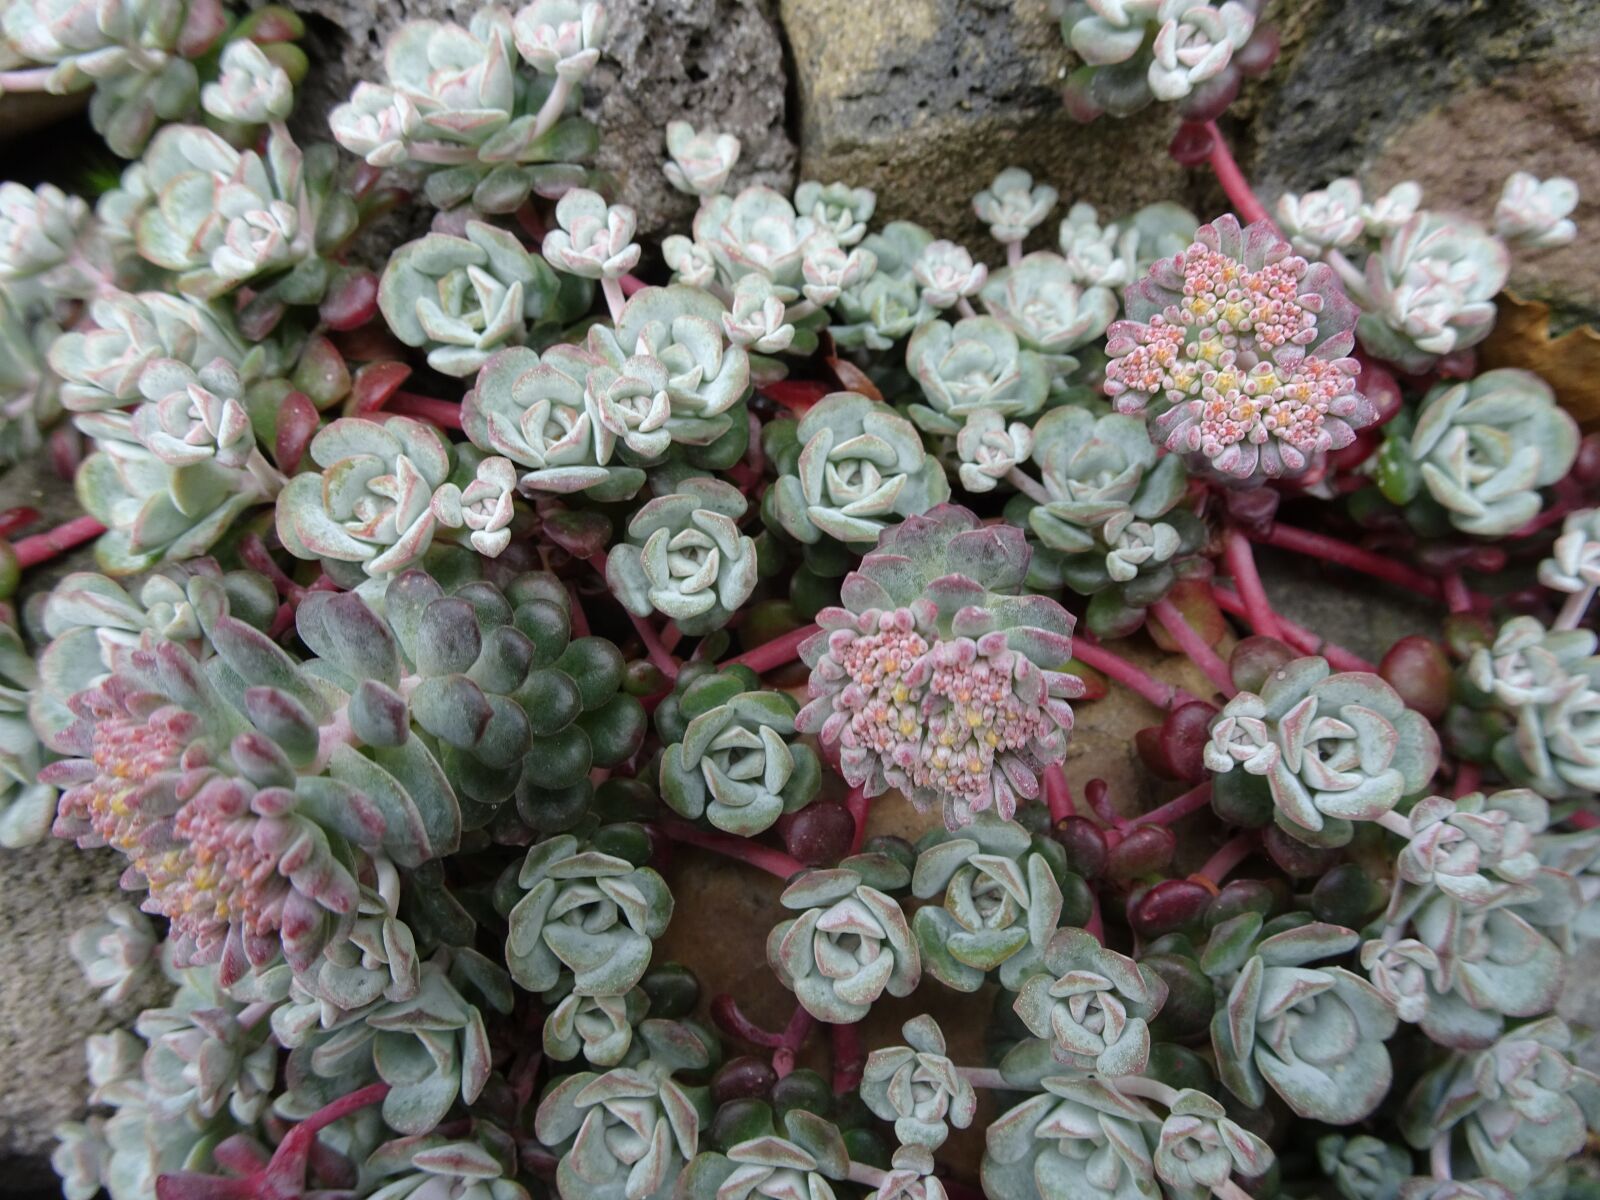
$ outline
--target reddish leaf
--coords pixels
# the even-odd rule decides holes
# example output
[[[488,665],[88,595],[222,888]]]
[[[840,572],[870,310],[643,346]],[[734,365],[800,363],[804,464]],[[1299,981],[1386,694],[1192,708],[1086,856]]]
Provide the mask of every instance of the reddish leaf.
[[[403,363],[395,361],[380,361],[366,364],[356,372],[351,388],[355,414],[368,414],[379,410],[387,403],[411,374],[411,368]]]
[[[330,328],[337,331],[348,331],[364,325],[378,313],[378,277],[374,272],[366,270],[340,271],[330,286],[319,308],[319,315]]]
[[[826,362],[843,390],[855,392],[877,402],[885,402],[881,392],[864,371],[848,360],[830,356]]]
[[[306,449],[320,424],[320,417],[315,407],[304,393],[296,391],[286,395],[278,411],[275,444],[275,458],[280,470],[286,473],[297,471]]]
[[[1205,165],[1214,147],[1213,135],[1206,124],[1183,122],[1169,145],[1169,154],[1180,165],[1191,167]]]
[[[826,384],[812,380],[784,380],[763,386],[759,390],[762,395],[800,416],[831,391]]]

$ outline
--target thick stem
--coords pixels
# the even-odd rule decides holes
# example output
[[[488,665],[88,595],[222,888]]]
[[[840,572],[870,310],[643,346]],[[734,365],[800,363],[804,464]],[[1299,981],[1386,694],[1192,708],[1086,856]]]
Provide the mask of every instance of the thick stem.
[[[835,1095],[842,1096],[854,1092],[860,1085],[867,1055],[861,1037],[861,1031],[858,1023],[830,1025],[830,1031],[833,1053],[832,1087]]]
[[[1007,265],[1013,267],[1021,262],[1023,255],[1022,243],[1020,240],[1006,243],[1006,253]]]
[[[787,854],[744,838],[703,830],[678,818],[662,817],[655,822],[657,828],[671,840],[711,851],[761,869],[781,880],[787,880],[805,869],[801,863]]]
[[[794,1070],[797,1056],[815,1025],[815,1018],[801,1005],[797,1004],[772,1059],[773,1071],[779,1079],[784,1078]]]
[[[773,1033],[761,1027],[741,1011],[734,997],[723,992],[714,997],[710,1005],[710,1012],[714,1023],[725,1032],[754,1046],[775,1050],[785,1045],[785,1035]]]
[[[1158,708],[1167,709],[1194,701],[1198,698],[1178,686],[1161,682],[1133,664],[1106,649],[1087,635],[1080,632],[1073,643],[1073,655],[1082,662],[1140,695]]]
[[[1304,654],[1323,656],[1336,671],[1358,671],[1376,673],[1376,665],[1284,617],[1276,613],[1283,640]],[[1212,585],[1212,593],[1220,608],[1231,615],[1248,617],[1243,600],[1237,593],[1221,586]]]
[[[1393,833],[1408,840],[1413,836],[1414,831],[1410,821],[1403,815],[1395,811],[1390,811],[1377,818],[1376,823]]]
[[[1482,772],[1476,763],[1462,762],[1458,765],[1453,791],[1453,797],[1459,798],[1478,790]]]
[[[566,75],[558,75],[557,80],[541,106],[536,118],[531,140],[536,140],[550,130],[562,116],[573,87],[574,79]]]
[[[1122,1095],[1152,1100],[1169,1108],[1179,1094],[1176,1089],[1155,1079],[1136,1075],[1119,1076],[1113,1081],[1113,1085]]]
[[[1579,592],[1569,595],[1562,607],[1552,627],[1556,630],[1570,630],[1578,627],[1597,590],[1593,585]]]
[[[1103,944],[1105,940],[1103,922],[1103,916],[1098,891],[1091,890],[1091,912],[1089,918],[1084,927],[1086,932]]]
[[[391,414],[411,416],[450,430],[462,430],[460,403],[448,402],[401,391],[393,394],[386,406],[386,411]]]
[[[621,313],[626,300],[621,283],[617,279],[605,278],[602,282],[602,291],[607,304],[610,315],[613,322],[620,320]]]
[[[1265,208],[1257,197],[1233,156],[1224,136],[1214,121],[1207,121],[1204,126],[1211,138],[1211,147],[1208,157],[1209,164],[1224,192],[1245,225],[1269,218]]]
[[[22,539],[12,545],[20,569],[25,569],[50,560],[106,532],[106,527],[93,517],[85,515],[67,522],[51,530]]]
[[[1334,538],[1281,524],[1274,524],[1267,533],[1251,540],[1317,558],[1352,569],[1436,600],[1442,597],[1442,588],[1437,580],[1400,563]]]
[[[1473,608],[1472,596],[1459,572],[1450,572],[1443,580],[1444,597],[1451,614],[1470,613]]]
[[[1260,831],[1250,830],[1242,832],[1218,849],[1196,873],[1197,877],[1218,885],[1242,862],[1256,849],[1260,842]]]
[[[874,1188],[880,1188],[888,1176],[887,1172],[864,1163],[853,1161],[849,1162],[847,1178],[851,1182]]]
[[[1130,825],[1169,825],[1206,807],[1210,801],[1212,785],[1209,779],[1170,801],[1133,819]]]
[[[1430,1171],[1437,1180],[1452,1180],[1452,1173],[1450,1149],[1450,1134],[1446,1132],[1439,1135],[1430,1146]]]
[[[743,665],[760,675],[784,665],[799,657],[799,646],[818,631],[818,625],[811,624],[785,634],[728,661],[722,666]]]
[[[1259,575],[1249,540],[1236,529],[1230,529],[1226,536],[1225,563],[1234,580],[1246,611],[1248,621],[1258,635],[1284,640],[1279,618],[1272,608]]]
[[[1075,807],[1072,799],[1070,787],[1061,764],[1051,763],[1045,767],[1043,781],[1045,797],[1052,825],[1075,815]]]
[[[965,318],[971,318],[978,315],[969,299],[963,296],[957,298],[956,305],[957,311]]]
[[[11,70],[0,72],[0,93],[44,92],[49,90],[48,81],[55,68],[46,66],[31,68]]]
[[[1051,497],[1041,484],[1016,467],[1012,467],[1003,478],[1010,483],[1020,492],[1041,505],[1051,503]]]
[[[1235,691],[1228,668],[1212,646],[1188,623],[1179,609],[1169,598],[1164,597],[1150,609],[1185,653],[1223,694],[1231,697]]]
[[[963,1067],[957,1066],[957,1073],[975,1088],[981,1088],[993,1090],[1016,1090],[1015,1086],[1006,1081],[1002,1073],[995,1068]]]
[[[860,853],[865,840],[867,823],[870,806],[862,787],[853,787],[845,799],[845,806],[854,823],[854,831],[852,837],[850,851],[852,855]]]

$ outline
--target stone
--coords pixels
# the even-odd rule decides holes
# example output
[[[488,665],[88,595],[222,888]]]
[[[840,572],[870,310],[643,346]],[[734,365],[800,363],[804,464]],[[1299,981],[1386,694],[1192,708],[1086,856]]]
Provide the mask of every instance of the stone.
[[[702,0],[689,4],[663,4],[648,0],[608,0],[608,53],[586,87],[585,112],[601,129],[601,148],[597,166],[610,177],[614,199],[636,208],[641,238],[656,239],[686,227],[695,209],[694,199],[671,190],[660,170],[666,159],[664,130],[676,118],[736,134],[744,147],[731,187],[760,182],[785,191],[793,188],[795,149],[787,131],[782,40],[769,6],[761,0]],[[390,32],[408,19],[466,19],[474,6],[438,0],[398,0],[383,4],[346,0],[297,0],[296,10],[311,17],[307,47],[314,64],[301,88],[296,131],[326,139],[326,113],[348,97],[357,81],[382,79],[383,42]]]

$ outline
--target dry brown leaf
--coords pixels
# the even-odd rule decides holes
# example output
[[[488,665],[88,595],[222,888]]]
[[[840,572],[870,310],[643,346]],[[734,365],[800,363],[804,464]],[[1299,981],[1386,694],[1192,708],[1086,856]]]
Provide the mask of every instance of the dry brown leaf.
[[[1584,324],[1556,338],[1549,335],[1549,306],[1541,301],[1524,300],[1507,291],[1500,296],[1498,320],[1489,338],[1478,349],[1479,368],[1518,367],[1535,372],[1553,386],[1559,402],[1585,429],[1600,428],[1600,330]]]

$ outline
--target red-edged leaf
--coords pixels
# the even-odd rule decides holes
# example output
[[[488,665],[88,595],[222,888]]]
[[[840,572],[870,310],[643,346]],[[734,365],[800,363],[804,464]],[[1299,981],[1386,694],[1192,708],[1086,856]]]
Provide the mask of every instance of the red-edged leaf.
[[[885,402],[882,393],[864,371],[848,360],[835,357],[830,357],[825,360],[843,390],[855,392],[877,402]]]
[[[367,270],[341,271],[333,281],[319,308],[319,315],[330,328],[337,331],[348,331],[364,325],[376,315],[378,307],[378,277],[374,272]]]
[[[275,459],[280,470],[288,474],[296,471],[309,444],[320,424],[320,416],[306,394],[296,391],[286,395],[279,409],[275,442]]]
[[[357,371],[352,384],[353,408],[357,415],[372,413],[382,408],[399,389],[412,372],[408,365],[397,361],[380,361],[366,364]]]

